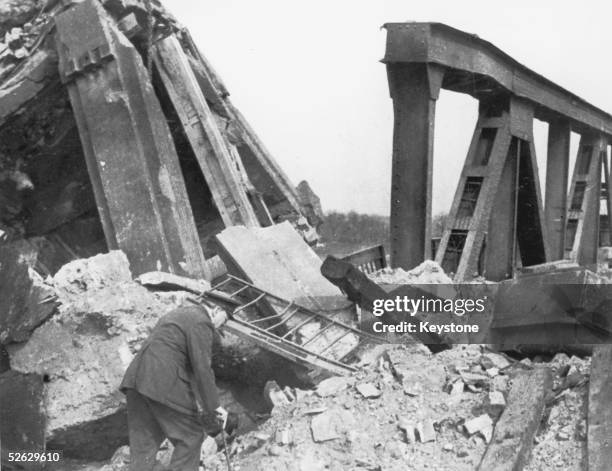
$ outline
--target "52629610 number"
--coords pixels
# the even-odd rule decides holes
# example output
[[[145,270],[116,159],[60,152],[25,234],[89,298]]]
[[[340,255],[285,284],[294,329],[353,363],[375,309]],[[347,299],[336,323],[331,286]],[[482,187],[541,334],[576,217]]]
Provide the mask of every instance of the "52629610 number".
[[[58,462],[62,460],[62,451],[51,451],[49,452],[8,452],[7,457],[9,462]]]

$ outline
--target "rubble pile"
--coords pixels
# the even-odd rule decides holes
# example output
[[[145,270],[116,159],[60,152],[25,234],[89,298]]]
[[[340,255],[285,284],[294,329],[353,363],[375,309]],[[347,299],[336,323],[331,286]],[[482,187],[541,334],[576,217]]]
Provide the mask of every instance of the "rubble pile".
[[[362,359],[362,370],[350,377],[327,377],[314,390],[276,389],[269,396],[275,405],[270,419],[257,430],[237,437],[229,446],[234,470],[299,470],[308,471],[334,469],[395,470],[475,470],[480,462],[497,422],[507,405],[508,391],[517,372],[546,366],[554,372],[554,384],[547,400],[544,423],[536,438],[528,470],[581,469],[585,451],[586,385],[590,361],[559,354],[548,363],[539,358],[517,361],[479,345],[461,346],[433,355],[423,346],[398,346],[384,345],[368,352]],[[225,453],[221,450],[215,453],[208,442],[203,449],[203,469],[220,471],[226,469]],[[126,449],[121,450],[122,462],[115,470],[127,469]],[[106,463],[100,470],[109,469]],[[164,458],[163,450],[157,458]]]
[[[416,267],[408,271],[401,268],[393,268],[387,267],[368,275],[372,281],[381,284],[453,284],[452,279],[447,275],[439,264],[431,260],[427,260]]]
[[[590,364],[590,358],[581,359],[575,356],[569,357],[565,353],[556,354],[549,364],[555,373],[555,379],[549,407],[536,437],[531,460],[525,471],[536,471],[548,469],[561,469],[565,471],[580,471],[585,469],[587,433],[588,383]]]
[[[61,268],[55,276],[45,281],[46,288],[55,292],[59,305],[56,312],[33,332],[26,342],[8,344],[11,370],[21,373],[36,373],[45,379],[45,407],[47,446],[51,449],[63,449],[65,455],[90,459],[107,459],[119,445],[127,443],[125,400],[118,387],[127,367],[154,325],[162,315],[186,302],[188,293],[181,291],[151,292],[133,280],[128,261],[123,251],[113,251],[107,254],[74,261]],[[263,385],[274,369],[287,370],[281,359],[273,359],[247,342],[226,336],[215,352],[214,367],[219,378],[229,381],[241,380],[241,384],[219,383],[221,400],[229,409],[241,414],[244,429],[254,426],[254,413],[267,411],[258,401]],[[250,388],[249,380],[258,393]]]
[[[0,4],[0,81],[6,77],[26,58],[30,56],[38,43],[43,29],[48,19],[48,15],[44,12],[45,2],[38,0],[2,0]]]
[[[36,373],[46,378],[46,408],[48,444],[83,456],[108,456],[101,442],[115,447],[123,441],[126,432],[117,430],[125,427],[123,395],[117,389],[124,372],[139,346],[160,316],[177,306],[180,301],[178,297],[155,295],[133,282],[127,259],[122,252],[115,251],[88,259],[74,261],[63,267],[48,283],[55,289],[60,305],[56,314],[34,331],[27,342],[8,346],[11,368],[22,373]]]

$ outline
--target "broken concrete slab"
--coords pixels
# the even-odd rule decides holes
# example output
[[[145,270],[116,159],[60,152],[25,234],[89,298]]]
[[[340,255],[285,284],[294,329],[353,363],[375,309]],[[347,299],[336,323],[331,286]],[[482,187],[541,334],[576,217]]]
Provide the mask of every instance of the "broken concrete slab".
[[[339,289],[322,276],[320,270],[322,263],[319,257],[303,240],[287,220],[286,222],[265,228],[247,228],[243,226],[229,227],[215,237],[220,249],[220,255],[231,273],[253,283],[260,288],[282,298],[291,300],[309,309],[320,312],[330,312],[349,308],[351,305],[342,294]]]
[[[398,423],[398,428],[404,432],[404,438],[407,443],[412,444],[416,442],[415,426],[413,422],[408,419],[404,417],[400,417]]]
[[[470,436],[487,429],[492,428],[493,424],[492,420],[488,414],[483,414],[479,416],[469,420],[464,423],[464,428],[468,435]]]
[[[314,442],[322,442],[339,438],[340,436],[333,422],[333,413],[326,411],[322,413],[314,416],[311,421],[311,429]]]
[[[588,403],[587,459],[589,471],[603,471],[609,468],[612,461],[612,443],[610,439],[612,435],[612,412],[610,408],[610,399],[612,395],[612,345],[599,345],[594,348],[591,366]]]
[[[66,456],[75,455],[104,458],[124,442],[126,435],[124,397],[117,389],[124,373],[139,345],[146,337],[161,315],[175,307],[174,303],[158,299],[144,288],[133,282],[126,256],[121,252],[113,252],[88,259],[74,261],[60,269],[52,281],[61,304],[57,314],[34,331],[28,342],[9,347],[12,369],[26,373],[36,373],[49,379],[45,387],[47,424],[46,433],[47,441],[63,449]]]
[[[8,345],[12,369],[24,373],[35,373],[48,379],[45,388],[46,439],[48,445],[64,450],[65,456],[105,459],[119,446],[127,441],[127,433],[124,395],[117,390],[124,373],[132,358],[161,316],[180,305],[185,299],[172,293],[153,293],[132,280],[127,257],[121,252],[114,252],[72,262],[61,269],[51,281],[61,303],[56,314],[36,329],[26,343]],[[236,356],[232,347],[215,354],[212,365],[227,375],[256,369],[239,347],[239,361],[232,361]],[[224,386],[221,396],[222,403],[236,402],[231,389]],[[261,361],[263,374],[268,374],[271,368],[281,368],[277,362]],[[244,424],[252,424],[252,420],[242,415]],[[226,363],[220,365],[220,359]]]
[[[381,397],[382,391],[373,384],[371,383],[360,383],[355,386],[357,390],[364,398],[371,399]]]
[[[507,357],[499,353],[489,352],[483,354],[480,359],[480,363],[486,371],[487,370],[493,368],[497,368],[498,370],[502,370],[507,367],[511,365],[511,361]]]
[[[54,313],[58,305],[54,291],[43,280],[30,266],[28,256],[20,251],[18,247],[11,244],[0,247],[0,314],[0,343],[5,344],[25,341],[34,329]]]
[[[323,397],[331,396],[335,395],[339,392],[347,388],[351,381],[347,377],[332,376],[334,377],[327,378],[323,380],[318,384],[315,392],[318,396]]]
[[[285,392],[281,389],[276,381],[271,380],[267,382],[264,387],[264,397],[270,408],[286,405],[290,403],[290,401]]]
[[[416,427],[416,431],[418,436],[418,438],[421,443],[425,443],[436,440],[436,434],[433,421],[429,420],[425,420],[418,423]]]
[[[141,275],[136,278],[137,282],[144,286],[156,289],[165,290],[185,290],[195,294],[201,294],[210,289],[211,287],[210,283],[203,279],[195,279],[160,271],[156,271],[154,272],[148,272]]]
[[[552,380],[550,369],[541,367],[530,371],[521,371],[513,378],[511,388],[507,400],[507,405],[495,427],[492,439],[479,465],[478,469],[482,471],[511,471],[523,469],[524,465],[528,462],[534,438],[543,414],[547,393],[551,390]]]
[[[337,407],[325,411],[312,417],[310,424],[313,440],[318,443],[336,439],[339,438],[350,429],[355,419],[349,411]]]

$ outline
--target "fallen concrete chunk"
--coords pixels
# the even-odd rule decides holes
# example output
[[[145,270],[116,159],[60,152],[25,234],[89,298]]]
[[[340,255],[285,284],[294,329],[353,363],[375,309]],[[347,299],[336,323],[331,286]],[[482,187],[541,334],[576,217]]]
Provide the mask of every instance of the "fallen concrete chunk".
[[[612,345],[599,345],[594,348],[591,366],[588,405],[587,458],[589,471],[603,471],[609,469],[612,462],[612,440],[612,410],[610,406],[610,398],[612,398]]]
[[[66,457],[94,459],[108,459],[117,448],[128,440],[124,395],[117,389],[132,358],[161,316],[178,306],[182,302],[180,298],[155,294],[133,281],[127,259],[122,252],[113,252],[83,260],[75,260],[62,268],[51,281],[60,302],[57,313],[37,328],[27,342],[7,346],[13,370],[23,373],[33,373],[46,377],[45,390],[46,439],[48,446],[63,450]],[[215,356],[213,367],[224,373],[254,370],[253,364],[242,360],[244,350],[236,348],[241,358],[240,362],[232,361],[234,350],[232,346]],[[232,399],[232,393],[227,390],[221,392],[221,400],[226,406]],[[248,424],[249,419],[241,415],[241,423]],[[263,363],[257,365],[263,372],[268,366]]]
[[[288,404],[290,403],[290,401],[286,394],[279,386],[276,381],[267,381],[264,387],[264,397],[266,401],[271,408]]]
[[[275,436],[275,440],[277,444],[285,446],[289,445],[292,443],[292,439],[291,432],[288,428],[284,428],[276,430]]]
[[[349,382],[348,378],[335,376],[325,379],[319,383],[316,390],[316,394],[321,397],[333,396],[340,392],[348,387]]]
[[[492,427],[493,423],[491,419],[488,414],[484,414],[465,422],[464,427],[466,431],[470,436],[478,432],[482,432],[482,431]]]
[[[377,398],[381,396],[382,392],[375,386],[371,383],[361,383],[356,386],[357,391],[365,398]]]
[[[311,421],[311,429],[314,442],[322,442],[339,438],[340,436],[336,429],[332,412],[326,411],[313,417]]]
[[[490,352],[482,355],[480,359],[480,363],[486,370],[492,368],[497,368],[499,371],[511,365],[511,362],[503,355],[498,353]]]
[[[532,444],[544,411],[546,395],[550,390],[552,382],[552,376],[550,370],[546,368],[537,368],[529,372],[519,371],[513,380],[507,401],[507,406],[496,425],[492,439],[477,470],[484,471],[510,471],[521,470],[529,460]]]
[[[503,410],[505,408],[506,404],[503,393],[496,391],[491,391],[488,395],[488,408],[489,412],[495,415],[499,415]]]
[[[420,443],[425,443],[436,440],[436,433],[433,425],[433,421],[429,420],[426,420],[418,423],[416,429]]]
[[[323,442],[339,438],[344,434],[351,430],[355,422],[355,417],[348,411],[339,407],[335,407],[313,416],[311,420],[311,430],[314,442]]]
[[[488,377],[485,375],[477,373],[465,372],[460,372],[460,375],[463,381],[466,385],[471,386],[482,387],[486,385],[488,381]]]
[[[415,425],[408,419],[404,417],[400,417],[398,424],[398,427],[403,431],[405,435],[405,439],[407,443],[411,444],[416,442]]]
[[[211,287],[210,283],[205,280],[198,280],[169,273],[157,271],[145,273],[136,278],[136,281],[145,286],[159,289],[172,290],[186,290],[196,294],[201,294],[210,289]]]
[[[336,287],[321,275],[320,269],[322,262],[312,249],[304,241],[288,222],[264,228],[249,228],[242,226],[229,227],[216,236],[221,256],[231,273],[246,279],[264,290],[282,298],[292,300],[305,307],[317,311],[330,311],[348,308],[350,304]]]

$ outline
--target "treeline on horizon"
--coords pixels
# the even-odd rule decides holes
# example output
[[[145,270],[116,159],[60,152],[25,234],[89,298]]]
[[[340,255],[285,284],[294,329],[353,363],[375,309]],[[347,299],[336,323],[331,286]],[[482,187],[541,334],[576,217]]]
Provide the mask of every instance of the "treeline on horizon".
[[[390,220],[388,216],[358,213],[354,211],[346,212],[331,211],[326,213],[322,224],[319,229],[321,241],[325,243],[333,242],[353,245],[358,246],[370,246],[383,244],[387,250],[389,246]],[[432,237],[441,237],[447,214],[439,214],[433,217]]]

